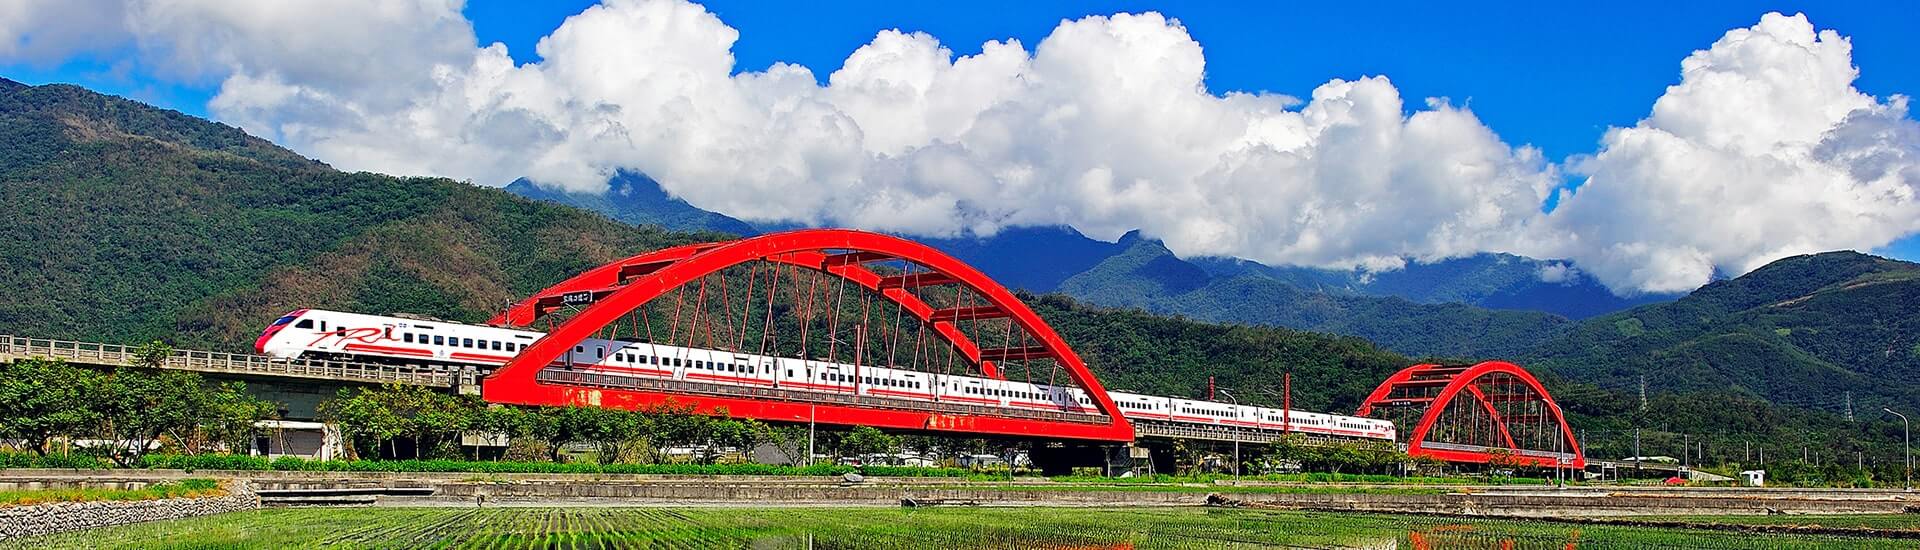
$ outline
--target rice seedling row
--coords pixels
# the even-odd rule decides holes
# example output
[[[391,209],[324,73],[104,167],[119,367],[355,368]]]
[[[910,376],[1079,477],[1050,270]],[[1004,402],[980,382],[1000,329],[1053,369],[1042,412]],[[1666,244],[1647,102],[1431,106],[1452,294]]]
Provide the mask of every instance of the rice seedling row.
[[[1736,550],[1782,548],[1912,548],[1912,541],[1826,535],[1812,536],[1602,525],[1571,525],[1549,522],[1251,510],[1130,508],[1126,509],[1011,508],[861,509],[426,508],[362,508],[358,509],[275,509],[185,520],[150,523],[0,543],[3,548],[175,548],[184,547],[532,549],[594,550],[616,548],[706,549],[713,548],[903,548],[1107,548],[1164,549],[1375,546],[1497,548],[1650,548]]]

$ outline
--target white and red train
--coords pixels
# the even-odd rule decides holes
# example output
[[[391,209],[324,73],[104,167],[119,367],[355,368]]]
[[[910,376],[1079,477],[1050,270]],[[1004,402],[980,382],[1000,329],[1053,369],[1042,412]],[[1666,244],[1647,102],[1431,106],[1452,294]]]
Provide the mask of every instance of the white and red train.
[[[990,407],[1068,412],[1093,412],[1093,404],[1081,389],[969,376],[943,375],[900,369],[591,338],[556,360],[576,371],[603,375],[826,392],[908,400],[954,402]],[[280,358],[324,358],[370,362],[500,366],[544,335],[539,332],[428,320],[303,309],[276,319],[255,343],[259,353]],[[1395,427],[1385,420],[1117,392],[1108,392],[1122,414],[1130,420],[1270,429],[1349,438],[1395,440]]]

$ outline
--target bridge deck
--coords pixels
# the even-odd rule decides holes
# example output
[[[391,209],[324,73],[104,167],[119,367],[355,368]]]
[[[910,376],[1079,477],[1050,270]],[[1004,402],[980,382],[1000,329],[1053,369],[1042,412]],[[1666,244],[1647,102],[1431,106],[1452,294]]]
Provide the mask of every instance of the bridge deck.
[[[543,382],[580,386],[650,391],[678,394],[709,395],[738,398],[743,397],[757,399],[903,410],[936,412],[980,416],[995,416],[1066,422],[1101,424],[1108,422],[1106,415],[1084,414],[1037,410],[1013,409],[947,402],[937,402],[881,397],[741,386],[672,380],[651,379],[567,371],[561,368],[548,368],[539,373],[538,379]]]
[[[454,386],[460,373],[445,367],[379,364],[300,359],[288,360],[258,355],[176,349],[159,367],[208,373],[253,375],[370,383],[393,383],[445,387]],[[113,367],[137,366],[137,347],[132,346],[0,335],[0,361],[14,361],[32,358],[49,358],[65,360],[71,363]]]

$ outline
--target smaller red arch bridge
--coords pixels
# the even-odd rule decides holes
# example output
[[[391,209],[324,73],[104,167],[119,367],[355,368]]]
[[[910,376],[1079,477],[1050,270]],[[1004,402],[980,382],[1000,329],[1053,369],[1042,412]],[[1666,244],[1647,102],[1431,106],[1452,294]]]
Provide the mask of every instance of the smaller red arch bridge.
[[[1395,421],[1410,456],[1435,458],[1449,462],[1584,469],[1586,459],[1559,406],[1534,376],[1513,363],[1491,361],[1470,365],[1420,364],[1401,370],[1384,381],[1366,399],[1355,415]]]
[[[665,248],[602,265],[536,293],[491,319],[491,325],[545,329],[545,334],[483,380],[482,393],[489,402],[555,406],[578,405],[636,409],[671,403],[758,420],[868,426],[978,436],[1010,436],[1110,442],[1132,441],[1133,429],[1076,353],[1032,309],[980,271],[926,245],[887,235],[843,229],[809,229]],[[743,376],[739,373],[779,373],[790,367],[850,372],[854,380],[875,372],[970,376],[983,381],[1008,381],[1081,389],[1089,401],[1085,407],[1024,403],[1026,410],[979,404],[991,401],[962,393],[945,393],[926,378],[888,380],[905,384],[839,386],[808,374],[805,384],[777,376]],[[716,351],[701,373],[663,381],[574,367],[571,353],[607,352],[582,344],[593,338]],[[1030,391],[1022,401],[1046,401]]]

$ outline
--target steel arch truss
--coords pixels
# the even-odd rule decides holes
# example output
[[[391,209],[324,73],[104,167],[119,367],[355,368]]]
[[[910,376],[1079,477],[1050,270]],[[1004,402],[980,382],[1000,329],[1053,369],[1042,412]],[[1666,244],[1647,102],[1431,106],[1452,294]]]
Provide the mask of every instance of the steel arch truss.
[[[1490,361],[1472,365],[1420,364],[1401,370],[1384,381],[1366,399],[1355,415],[1394,420],[1405,437],[1408,455],[1431,457],[1451,462],[1585,468],[1585,457],[1561,410],[1538,380],[1519,366],[1506,362]]]
[[[495,325],[526,326],[561,311],[570,314],[483,381],[483,396],[490,402],[557,406],[572,405],[641,408],[672,401],[710,412],[724,408],[729,415],[773,421],[806,422],[997,435],[1112,441],[1132,441],[1134,431],[1081,359],[1050,326],[1008,290],[965,263],[920,243],[881,234],[841,229],[812,229],[776,233],[730,241],[685,245],[650,252],[600,266],[530,296],[489,321]],[[559,364],[566,352],[658,298],[697,283],[727,268],[765,262],[852,284],[892,304],[946,344],[979,376],[1004,379],[1002,362],[1052,360],[1095,404],[1097,421],[1068,421],[828,404],[763,397],[696,395],[556,383],[540,378],[541,371]],[[961,328],[960,321],[1006,318],[1011,345],[984,347]],[[952,290],[950,296],[968,295],[967,302],[937,308],[915,292],[928,286]]]

